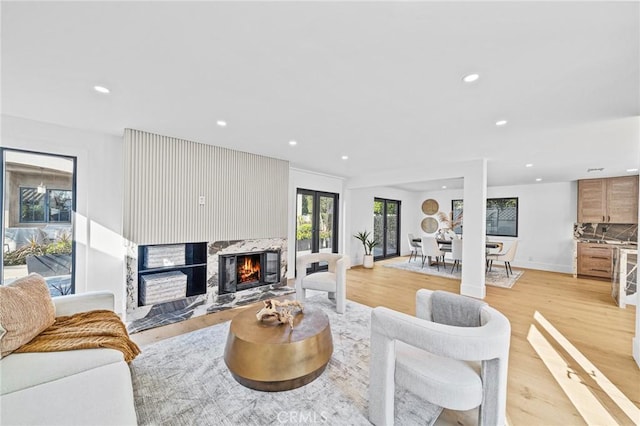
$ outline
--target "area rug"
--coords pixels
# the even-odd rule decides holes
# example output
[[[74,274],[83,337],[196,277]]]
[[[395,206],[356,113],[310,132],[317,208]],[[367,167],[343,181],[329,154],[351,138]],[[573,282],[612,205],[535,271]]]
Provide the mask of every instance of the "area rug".
[[[422,264],[420,260],[415,260],[410,262],[405,259],[399,262],[384,264],[385,267],[400,269],[418,273],[437,276],[461,281],[461,267],[456,271],[451,272],[451,264],[447,264],[446,267],[440,266],[439,270],[434,266],[429,266],[425,263],[424,267],[421,266]],[[499,266],[494,265],[491,271],[487,272],[485,278],[485,284],[497,287],[506,288],[511,288],[519,278],[523,275],[523,271],[514,269],[508,278],[504,268]]]
[[[260,392],[242,386],[233,379],[222,358],[230,322],[212,326],[143,347],[142,352],[131,364],[136,409],[139,425],[258,425],[319,423],[337,425],[368,425],[369,342],[370,338],[370,308],[348,300],[344,315],[335,313],[335,306],[323,293],[307,298],[307,304],[324,310],[329,315],[334,345],[334,352],[326,370],[314,381],[300,388],[282,392]],[[441,410],[403,389],[395,389],[396,425],[416,425],[433,424]]]

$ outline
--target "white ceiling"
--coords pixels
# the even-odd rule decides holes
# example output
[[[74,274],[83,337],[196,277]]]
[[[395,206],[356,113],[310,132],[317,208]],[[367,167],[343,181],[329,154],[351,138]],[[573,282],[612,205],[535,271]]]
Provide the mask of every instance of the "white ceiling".
[[[537,176],[550,183],[588,177],[623,175],[640,164],[640,3],[636,2],[99,2],[2,2],[2,114],[120,135],[128,127],[288,160],[295,167],[351,178],[381,170],[422,167],[432,164],[487,158],[489,185],[533,184]],[[464,84],[460,78],[473,71],[482,75],[475,84]],[[99,83],[112,91],[104,96],[91,89]],[[586,169],[605,167],[601,174],[587,173]],[[510,122],[502,128],[494,125],[502,117]],[[227,127],[216,126],[216,120],[226,120]],[[293,139],[299,142],[294,148],[287,143]]]

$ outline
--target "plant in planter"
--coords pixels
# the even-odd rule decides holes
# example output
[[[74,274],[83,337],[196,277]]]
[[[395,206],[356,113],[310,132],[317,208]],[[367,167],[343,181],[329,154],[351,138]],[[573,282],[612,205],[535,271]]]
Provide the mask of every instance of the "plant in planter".
[[[363,244],[364,250],[363,266],[366,268],[373,268],[374,262],[372,252],[373,248],[378,245],[378,241],[374,239],[370,238],[371,234],[370,232],[365,230],[357,233],[353,237],[357,239]]]
[[[462,224],[463,218],[463,213],[461,212],[454,219],[454,211],[450,212],[448,215],[440,210],[437,214],[438,219],[440,223],[440,228],[438,231],[438,237],[444,239],[453,239],[457,238],[454,229]]]
[[[41,243],[36,237],[31,237],[26,244],[19,248],[13,251],[5,253],[4,260],[4,266],[22,265],[26,264],[26,260],[27,256],[37,256],[45,254],[45,244]]]
[[[72,259],[72,239],[70,235],[65,233],[60,236],[56,241],[52,242],[48,239],[40,240],[33,236],[25,245],[11,252],[5,253],[4,260],[4,266],[17,265],[27,265],[27,269],[28,273],[36,272],[45,277],[70,274]]]

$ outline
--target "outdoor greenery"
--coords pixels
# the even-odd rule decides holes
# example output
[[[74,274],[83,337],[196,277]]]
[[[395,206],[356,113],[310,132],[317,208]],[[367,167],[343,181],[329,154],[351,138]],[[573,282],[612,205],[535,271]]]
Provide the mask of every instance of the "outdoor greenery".
[[[300,205],[297,218],[296,237],[298,250],[309,250],[311,247],[311,241],[313,238],[313,224],[314,212],[313,206],[314,196],[305,193],[300,199]],[[333,198],[321,196],[319,199],[319,210],[316,217],[318,229],[317,237],[319,241],[320,248],[327,248],[332,246],[334,213],[333,206]]]
[[[300,240],[311,239],[312,235],[312,225],[308,223],[302,223],[297,226],[296,240]],[[327,239],[331,237],[331,230],[320,230],[320,239]]]
[[[398,249],[398,228],[400,201],[375,198],[373,211],[374,215],[374,231],[373,233],[374,239],[378,241],[377,245],[378,249],[372,252],[375,256],[382,255],[385,251],[382,246],[386,244],[386,255],[396,253]]]
[[[486,200],[486,218],[487,222],[486,229],[486,235],[493,236],[510,236],[517,237],[518,233],[518,197],[509,197],[507,198],[490,198]],[[451,228],[457,233],[462,233],[462,222],[463,200],[452,200],[452,216],[454,226]]]
[[[72,238],[66,233],[60,236],[57,240],[53,242],[48,240],[40,241],[35,237],[32,237],[27,244],[13,251],[4,254],[4,266],[22,265],[26,264],[26,259],[29,255],[62,254],[72,254]]]

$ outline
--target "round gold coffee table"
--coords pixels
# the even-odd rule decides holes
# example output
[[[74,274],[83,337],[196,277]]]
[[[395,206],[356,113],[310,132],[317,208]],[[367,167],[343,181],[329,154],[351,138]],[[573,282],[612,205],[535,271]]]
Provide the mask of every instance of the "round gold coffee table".
[[[261,391],[280,391],[294,389],[309,383],[319,376],[324,370],[333,352],[332,336],[328,316],[321,310],[305,306],[304,311],[295,315],[293,331],[288,324],[281,324],[276,321],[257,321],[254,309],[246,310],[235,316],[231,322],[224,354],[225,363],[236,380],[244,386]]]

